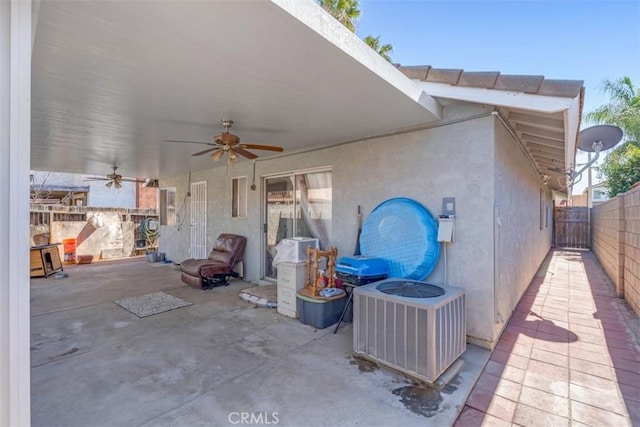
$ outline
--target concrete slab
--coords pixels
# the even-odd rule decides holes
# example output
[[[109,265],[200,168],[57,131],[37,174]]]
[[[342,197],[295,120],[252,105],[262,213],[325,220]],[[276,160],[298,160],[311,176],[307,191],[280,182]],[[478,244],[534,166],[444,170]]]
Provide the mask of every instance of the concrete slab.
[[[258,308],[239,299],[239,292],[252,284],[236,280],[228,286],[205,291],[183,285],[173,267],[153,267],[143,259],[65,267],[68,279],[32,279],[32,425],[98,426],[129,425],[177,426],[192,425],[233,425],[247,422],[284,425],[453,425],[489,356],[488,351],[471,345],[463,356],[463,368],[446,387],[430,387],[392,371],[352,357],[352,326],[343,326],[335,336],[331,327],[319,330],[278,314],[275,309]],[[193,303],[189,306],[141,319],[116,305],[113,300],[161,291]]]

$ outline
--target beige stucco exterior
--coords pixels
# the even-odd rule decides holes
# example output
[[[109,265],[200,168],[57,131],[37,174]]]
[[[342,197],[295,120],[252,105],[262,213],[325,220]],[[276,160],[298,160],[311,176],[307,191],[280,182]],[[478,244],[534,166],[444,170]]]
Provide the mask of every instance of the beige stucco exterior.
[[[550,224],[540,229],[540,191],[542,184],[515,141],[487,106],[455,102],[443,107],[443,121],[440,125],[420,131],[373,139],[257,162],[256,169],[258,189],[248,192],[248,218],[231,218],[231,179],[240,176],[251,177],[251,162],[241,162],[229,168],[225,166],[191,174],[191,182],[207,181],[207,236],[209,248],[219,233],[230,232],[245,235],[248,239],[244,268],[246,280],[257,282],[262,278],[262,177],[286,172],[319,168],[332,170],[332,226],[331,243],[337,247],[341,255],[351,255],[355,244],[357,226],[356,217],[357,205],[361,206],[365,218],[381,202],[392,197],[409,197],[421,203],[435,215],[440,214],[443,197],[456,197],[455,241],[447,246],[448,284],[464,287],[467,294],[467,330],[470,341],[491,347],[550,246]],[[189,200],[185,197],[188,187],[188,176],[160,179],[160,188],[176,188],[179,211],[184,213],[181,227],[162,227],[161,249],[171,259],[179,261],[189,257]],[[444,283],[444,263],[442,254],[436,268],[426,280],[436,284]],[[548,194],[544,192],[544,202],[550,204]]]

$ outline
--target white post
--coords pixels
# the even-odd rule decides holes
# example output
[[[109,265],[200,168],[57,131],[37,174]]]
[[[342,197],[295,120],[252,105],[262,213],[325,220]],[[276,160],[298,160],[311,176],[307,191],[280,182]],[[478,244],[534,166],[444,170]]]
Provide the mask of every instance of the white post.
[[[588,208],[592,208],[592,169],[590,165],[588,168],[588,197],[587,204]],[[591,163],[591,152],[588,152],[588,163]]]
[[[590,249],[591,247],[591,227],[592,229],[591,220],[592,196],[592,171],[591,164],[588,168],[588,180],[587,203],[587,216],[588,224],[587,222],[588,232],[588,239],[587,244]],[[588,164],[592,163],[591,162],[591,152],[588,152]]]
[[[30,128],[31,101],[32,0],[1,0],[0,5],[0,251],[0,426],[28,426],[30,422],[30,325],[29,256]]]

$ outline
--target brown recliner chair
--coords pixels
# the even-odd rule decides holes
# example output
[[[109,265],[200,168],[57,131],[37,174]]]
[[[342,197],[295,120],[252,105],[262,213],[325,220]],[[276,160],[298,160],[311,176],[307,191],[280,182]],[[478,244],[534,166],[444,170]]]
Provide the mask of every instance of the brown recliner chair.
[[[217,239],[212,250],[207,259],[187,259],[181,263],[181,278],[184,283],[197,288],[205,289],[209,289],[213,287],[228,284],[229,277],[237,277],[240,275],[232,270],[238,262],[242,261],[246,245],[246,238],[239,235],[222,233]]]

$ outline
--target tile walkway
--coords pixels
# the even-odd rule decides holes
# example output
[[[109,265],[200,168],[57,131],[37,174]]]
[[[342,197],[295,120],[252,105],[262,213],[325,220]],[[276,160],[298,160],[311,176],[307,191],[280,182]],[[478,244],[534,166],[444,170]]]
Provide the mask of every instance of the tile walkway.
[[[616,298],[613,286],[592,252],[555,249],[549,253],[517,307],[455,424],[456,427],[471,426],[640,426],[640,369],[639,320],[622,299]]]

